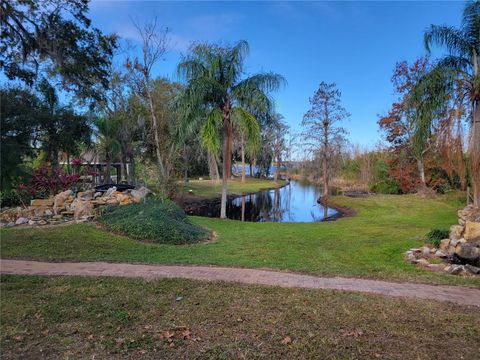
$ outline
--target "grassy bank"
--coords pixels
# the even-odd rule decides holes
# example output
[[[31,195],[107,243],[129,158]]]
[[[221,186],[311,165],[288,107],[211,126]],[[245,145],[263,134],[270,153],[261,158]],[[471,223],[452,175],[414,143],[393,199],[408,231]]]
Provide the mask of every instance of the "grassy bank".
[[[462,201],[455,193],[447,196],[427,200],[414,195],[400,196],[375,196],[367,198],[354,198],[338,197],[334,200],[340,205],[355,209],[356,215],[332,222],[318,223],[253,223],[207,218],[191,217],[193,222],[215,231],[218,236],[216,241],[185,246],[146,244],[107,232],[91,224],[84,224],[60,227],[23,229],[15,228],[1,230],[1,253],[3,258],[20,258],[56,261],[76,260],[151,263],[208,264],[260,268],[270,268],[332,276],[334,275],[443,284],[464,284],[480,287],[480,278],[466,278],[428,271],[404,262],[402,253],[412,247],[418,247],[423,243],[421,237],[431,229],[440,227],[447,228],[456,221],[456,210],[464,205]]]
[[[276,184],[274,181],[247,177],[244,183],[241,182],[241,178],[236,178],[228,180],[228,195],[239,195],[257,192],[263,189],[273,188],[285,185],[285,181],[280,181]],[[221,181],[217,182],[213,182],[210,180],[190,180],[188,184],[182,183],[181,190],[182,194],[188,194],[190,189],[192,191],[192,195],[207,198],[215,198],[221,196],[221,187],[222,189]]]
[[[147,282],[138,280],[117,279],[61,278],[2,276],[1,338],[2,358],[161,358],[165,359],[194,358],[361,358],[365,359],[380,358],[410,359],[417,358],[472,359],[477,356],[480,339],[480,313],[476,308],[433,302],[396,299],[345,292],[306,290],[198,282],[171,279]]]

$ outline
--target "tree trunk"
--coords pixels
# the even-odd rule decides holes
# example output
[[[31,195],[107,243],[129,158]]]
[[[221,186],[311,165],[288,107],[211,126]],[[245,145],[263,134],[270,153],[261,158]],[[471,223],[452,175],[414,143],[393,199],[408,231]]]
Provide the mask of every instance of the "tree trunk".
[[[105,173],[103,181],[103,184],[107,184],[111,182],[110,178],[111,168],[111,163],[110,152],[107,148],[107,150],[105,154],[105,160],[106,166]]]
[[[242,167],[241,180],[243,184],[245,181],[245,156],[244,141],[244,137],[242,133],[241,138],[241,153]]]
[[[220,178],[218,169],[218,165],[215,156],[209,151],[207,151],[207,159],[209,170],[209,175],[212,182],[218,182]]]
[[[162,158],[160,150],[160,142],[158,132],[158,125],[157,118],[155,114],[153,103],[153,101],[149,90],[147,90],[148,97],[150,110],[152,119],[153,125],[155,144],[155,148],[158,166],[159,166],[160,175],[163,177],[167,174],[165,174],[165,169]]]
[[[223,124],[223,154],[222,177],[222,184],[221,205],[221,209],[220,218],[225,219],[226,217],[227,187],[227,183],[229,174],[230,164],[229,158],[231,160],[230,151],[230,137],[229,139],[230,129],[231,125],[227,115],[224,115]]]
[[[51,150],[51,161],[52,169],[57,170],[59,170],[60,166],[59,167],[58,152],[58,147],[57,149],[56,147]]]
[[[250,175],[253,179],[254,175],[254,171],[252,163],[254,161],[250,160]]]
[[[421,157],[420,156],[417,160],[417,167],[419,172],[419,176],[421,188],[420,190],[424,190],[427,188],[425,179],[425,175],[423,158]]]
[[[128,175],[127,166],[127,157],[126,150],[125,152],[122,148],[121,161],[122,175],[122,179],[120,180],[127,180],[127,173]]]
[[[328,168],[327,149],[325,149],[325,151],[323,155],[323,197],[327,198],[328,196]]]
[[[129,151],[128,156],[130,163],[128,174],[129,184],[134,185],[136,181],[135,166],[135,161],[133,153]]]
[[[470,163],[470,168],[473,191],[473,205],[478,208],[480,205],[480,106],[479,101],[475,101],[473,115],[471,131],[469,147]]]

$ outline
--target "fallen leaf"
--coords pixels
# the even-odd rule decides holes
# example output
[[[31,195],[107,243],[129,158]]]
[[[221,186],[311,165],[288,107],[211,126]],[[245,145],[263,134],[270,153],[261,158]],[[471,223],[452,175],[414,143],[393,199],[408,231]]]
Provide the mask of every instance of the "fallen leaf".
[[[19,342],[23,340],[23,337],[21,336],[16,336],[14,337],[15,341]]]
[[[89,340],[93,340],[94,339],[94,335],[92,334],[91,334],[87,336],[88,341]]]
[[[164,336],[168,339],[173,338],[175,336],[175,332],[171,331],[168,331],[168,330],[164,332]]]
[[[281,342],[283,345],[287,345],[287,344],[291,343],[292,340],[290,336],[286,336],[286,338],[285,336]]]
[[[49,332],[49,331],[50,330],[46,329],[40,333],[42,333],[43,334],[41,335],[48,336]]]
[[[188,329],[184,329],[182,332],[182,336],[183,334],[184,339],[188,339],[190,338],[190,334],[191,334],[190,330],[187,328]]]
[[[175,347],[175,343],[172,341],[169,345],[170,349],[171,348]]]

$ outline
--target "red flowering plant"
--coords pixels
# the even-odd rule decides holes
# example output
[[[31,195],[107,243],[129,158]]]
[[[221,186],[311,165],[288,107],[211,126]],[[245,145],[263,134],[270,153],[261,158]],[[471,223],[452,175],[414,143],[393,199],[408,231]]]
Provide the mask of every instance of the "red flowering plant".
[[[23,194],[28,193],[33,198],[47,198],[52,195],[54,195],[61,191],[64,191],[68,189],[76,188],[80,180],[80,174],[62,174],[60,170],[56,169],[51,171],[45,167],[42,168],[37,169],[27,184],[20,184],[16,191]]]

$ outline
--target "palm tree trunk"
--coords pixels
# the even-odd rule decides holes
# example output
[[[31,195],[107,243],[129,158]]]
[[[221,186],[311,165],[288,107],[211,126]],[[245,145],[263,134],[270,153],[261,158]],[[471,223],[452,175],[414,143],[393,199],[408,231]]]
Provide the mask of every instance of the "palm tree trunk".
[[[229,136],[231,131],[230,130],[231,125],[228,117],[224,115],[223,124],[224,129],[223,130],[224,134],[223,135],[223,154],[222,177],[222,186],[221,203],[221,207],[220,218],[225,219],[226,217],[227,187],[227,183],[229,174],[230,164],[229,158],[231,158],[230,153],[230,140]]]
[[[479,101],[474,101],[474,107],[472,123],[470,141],[469,146],[471,177],[472,181],[473,193],[473,205],[478,208],[480,205],[480,106]]]
[[[106,149],[105,155],[105,159],[106,165],[104,178],[103,183],[106,184],[110,183],[111,182],[110,178],[111,168],[111,162],[110,153],[109,149]]]
[[[242,169],[242,173],[241,180],[243,184],[245,181],[245,156],[244,141],[244,137],[242,133],[241,135],[241,151]]]

